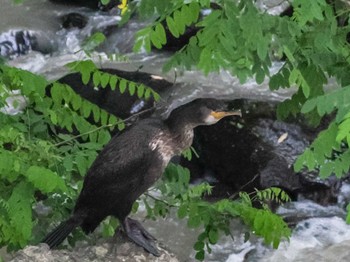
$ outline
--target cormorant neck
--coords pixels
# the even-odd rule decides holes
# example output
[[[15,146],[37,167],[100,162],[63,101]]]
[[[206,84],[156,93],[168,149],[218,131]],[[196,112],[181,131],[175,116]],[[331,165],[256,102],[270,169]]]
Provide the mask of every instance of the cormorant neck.
[[[178,110],[180,111],[172,112],[170,115],[165,121],[171,132],[176,133],[181,133],[185,132],[194,128],[199,125],[198,124],[190,118],[192,117],[184,110]]]
[[[193,128],[197,126],[192,120],[191,122],[191,117],[185,114],[185,110],[184,110],[174,112],[164,121],[167,126],[169,130],[171,139],[173,146],[174,154],[176,155],[180,154],[183,150],[187,149],[192,144],[194,132],[193,133]]]

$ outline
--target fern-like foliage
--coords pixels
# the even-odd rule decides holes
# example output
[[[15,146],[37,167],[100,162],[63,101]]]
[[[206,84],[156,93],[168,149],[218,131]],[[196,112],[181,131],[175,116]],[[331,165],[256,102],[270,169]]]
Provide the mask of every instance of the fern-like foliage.
[[[154,218],[157,216],[166,216],[172,207],[177,207],[177,214],[180,219],[187,218],[187,225],[191,228],[197,228],[202,227],[203,231],[198,237],[194,247],[196,251],[196,258],[199,260],[204,260],[206,252],[211,252],[211,246],[217,243],[221,234],[230,235],[230,220],[236,218],[240,218],[250,229],[255,234],[264,238],[266,244],[272,244],[276,249],[281,240],[289,238],[291,232],[286,223],[277,215],[271,212],[267,205],[263,205],[263,209],[258,209],[252,206],[253,201],[259,200],[260,202],[271,201],[276,201],[280,203],[290,200],[287,194],[278,188],[274,188],[258,191],[253,198],[248,193],[241,193],[239,200],[231,200],[227,199],[221,200],[215,203],[210,203],[202,200],[203,194],[210,194],[212,187],[206,183],[190,186],[190,175],[188,169],[172,164],[170,164],[167,168],[162,182],[156,187],[163,193],[161,198],[156,197],[151,193],[147,194],[148,198],[143,199],[149,217]]]
[[[108,142],[111,136],[108,129],[112,130],[116,127],[123,129],[125,125],[123,121],[85,100],[75,93],[71,87],[57,83],[50,84],[42,77],[23,70],[1,65],[0,72],[0,106],[6,106],[8,99],[14,96],[13,90],[20,90],[20,94],[24,96],[27,104],[22,113],[15,115],[8,115],[1,113],[0,122],[0,193],[2,201],[0,206],[0,246],[7,246],[12,249],[25,246],[29,240],[37,241],[43,236],[37,234],[33,240],[31,233],[38,218],[31,208],[41,199],[37,197],[39,192],[48,196],[46,201],[48,205],[54,205],[56,219],[68,212],[58,203],[67,202],[72,204],[82,184],[81,176],[85,175],[88,168],[96,156],[98,151]],[[56,132],[57,127],[68,131],[78,133],[84,142],[78,142],[72,134],[60,134]],[[154,93],[145,88],[141,95]],[[98,83],[105,81],[102,75]],[[93,67],[94,72],[99,71]],[[11,105],[17,107],[15,102]],[[108,75],[108,80],[112,79]],[[129,86],[129,90],[133,88]]]
[[[253,200],[257,200],[264,204],[264,202],[269,201],[274,201],[280,204],[291,201],[290,197],[289,196],[286,192],[279,188],[275,187],[271,187],[263,190],[257,190],[256,188],[256,195],[253,199]]]
[[[156,102],[160,99],[160,95],[151,88],[143,84],[139,84],[133,81],[127,80],[112,74],[105,72],[100,71],[91,60],[86,60],[69,63],[67,66],[72,70],[81,73],[82,79],[83,84],[87,84],[92,78],[93,83],[96,87],[100,86],[105,89],[108,85],[113,91],[118,88],[120,93],[124,94],[127,90],[131,96],[136,95],[140,98],[148,99],[152,96]]]
[[[307,166],[309,170],[318,169],[322,178],[326,178],[332,174],[336,174],[337,178],[348,172],[350,167],[350,153],[349,149],[350,137],[350,103],[348,99],[350,99],[350,87],[346,85],[346,87],[330,92],[307,101],[301,109],[303,113],[308,113],[314,110],[321,116],[331,113],[337,109],[335,120],[330,124],[328,128],[320,133],[315,141],[311,145],[298,159],[295,164],[296,171],[300,171],[303,166]]]
[[[67,202],[72,204],[82,184],[81,176],[84,176],[99,151],[111,138],[110,131],[116,128],[122,130],[125,126],[125,122],[79,96],[70,86],[56,82],[50,83],[44,78],[26,71],[0,64],[0,107],[7,105],[7,99],[14,95],[19,90],[27,104],[22,113],[12,116],[1,113],[0,124],[0,174],[1,180],[0,189],[2,201],[0,211],[0,246],[7,246],[14,249],[25,246],[29,240],[39,240],[43,235],[38,235],[31,239],[31,233],[38,218],[31,208],[40,200],[36,197],[37,193],[48,195],[47,204],[55,206],[54,216],[58,217],[67,212],[58,202]],[[149,87],[98,70],[91,60],[87,60],[67,64],[72,70],[81,73],[83,83],[87,83],[91,80],[95,85],[104,88],[109,87],[122,93],[126,92],[144,99],[152,98],[159,100],[159,95]],[[110,232],[114,224],[110,222],[105,224],[105,232]],[[69,133],[63,134],[57,132],[57,128],[65,130]],[[83,142],[76,141],[79,136]],[[17,106],[15,101],[12,106]]]
[[[184,33],[184,28],[192,23],[199,29],[197,34],[192,37],[187,45],[173,56],[163,69],[168,70],[172,67],[182,67],[189,69],[195,66],[205,73],[226,69],[238,77],[242,82],[249,77],[255,77],[257,83],[261,83],[266,76],[270,77],[270,87],[272,91],[281,88],[297,87],[297,91],[291,98],[286,100],[278,106],[277,115],[281,118],[286,118],[291,114],[295,116],[300,113],[304,113],[313,124],[317,124],[324,115],[336,112],[335,122],[329,126],[300,158],[296,163],[295,168],[298,172],[304,165],[310,169],[319,169],[322,178],[334,173],[339,177],[349,171],[348,150],[350,140],[349,131],[349,95],[348,86],[350,82],[350,49],[347,41],[350,25],[338,25],[339,16],[349,16],[349,9],[338,9],[324,0],[309,1],[305,0],[292,1],[294,12],[292,17],[280,17],[261,12],[251,1],[238,1],[220,0],[216,2],[217,8],[211,10],[210,14],[199,19],[199,8],[210,8],[210,3],[206,1],[194,1],[183,3],[179,1],[172,1],[161,9],[165,13],[160,14],[153,24],[139,32],[133,49],[138,50],[143,46],[146,51],[150,51],[152,45],[160,49],[165,43],[163,25],[165,24],[173,36],[178,37]],[[277,73],[271,76],[268,69],[271,65],[270,55],[286,58],[285,63]],[[340,88],[331,92],[326,92],[324,87],[330,77],[335,77]]]

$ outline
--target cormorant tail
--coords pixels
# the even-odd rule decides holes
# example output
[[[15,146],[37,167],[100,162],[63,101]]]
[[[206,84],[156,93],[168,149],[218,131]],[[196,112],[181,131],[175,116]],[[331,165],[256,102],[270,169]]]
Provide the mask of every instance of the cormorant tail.
[[[41,243],[45,243],[49,245],[50,249],[56,247],[63,242],[66,237],[77,227],[81,225],[83,221],[83,219],[78,219],[74,216],[69,219],[68,220],[63,222],[51,232],[50,232]]]

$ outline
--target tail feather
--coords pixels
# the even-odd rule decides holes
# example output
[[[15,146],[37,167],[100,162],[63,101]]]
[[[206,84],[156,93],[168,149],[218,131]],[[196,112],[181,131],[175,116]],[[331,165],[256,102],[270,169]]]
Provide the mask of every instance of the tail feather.
[[[56,247],[63,242],[66,237],[78,226],[82,223],[78,222],[78,223],[71,220],[66,220],[68,221],[63,222],[45,237],[45,239],[41,242],[48,244],[50,248],[52,248]]]

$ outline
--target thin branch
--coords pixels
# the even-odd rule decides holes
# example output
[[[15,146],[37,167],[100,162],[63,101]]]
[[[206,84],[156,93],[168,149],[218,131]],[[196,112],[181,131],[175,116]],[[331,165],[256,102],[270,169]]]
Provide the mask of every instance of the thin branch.
[[[114,124],[109,124],[101,126],[87,132],[74,136],[69,139],[62,141],[53,145],[56,146],[60,146],[78,138],[95,132],[101,129],[107,128],[115,126],[124,122],[124,123],[129,121],[138,116],[150,111],[154,109],[154,105],[152,108],[146,109],[134,114],[131,116],[123,120],[121,120],[117,122]]]
[[[150,193],[145,193],[143,194],[147,197],[151,197],[150,198],[156,201],[159,201],[170,207],[178,207],[177,205],[171,204],[166,201],[162,199],[160,199],[149,194]]]
[[[256,178],[261,174],[257,173],[254,177],[245,184],[240,187],[235,193],[230,196],[229,195],[229,199],[232,199],[236,197],[240,191],[241,191],[247,186],[256,180]]]

